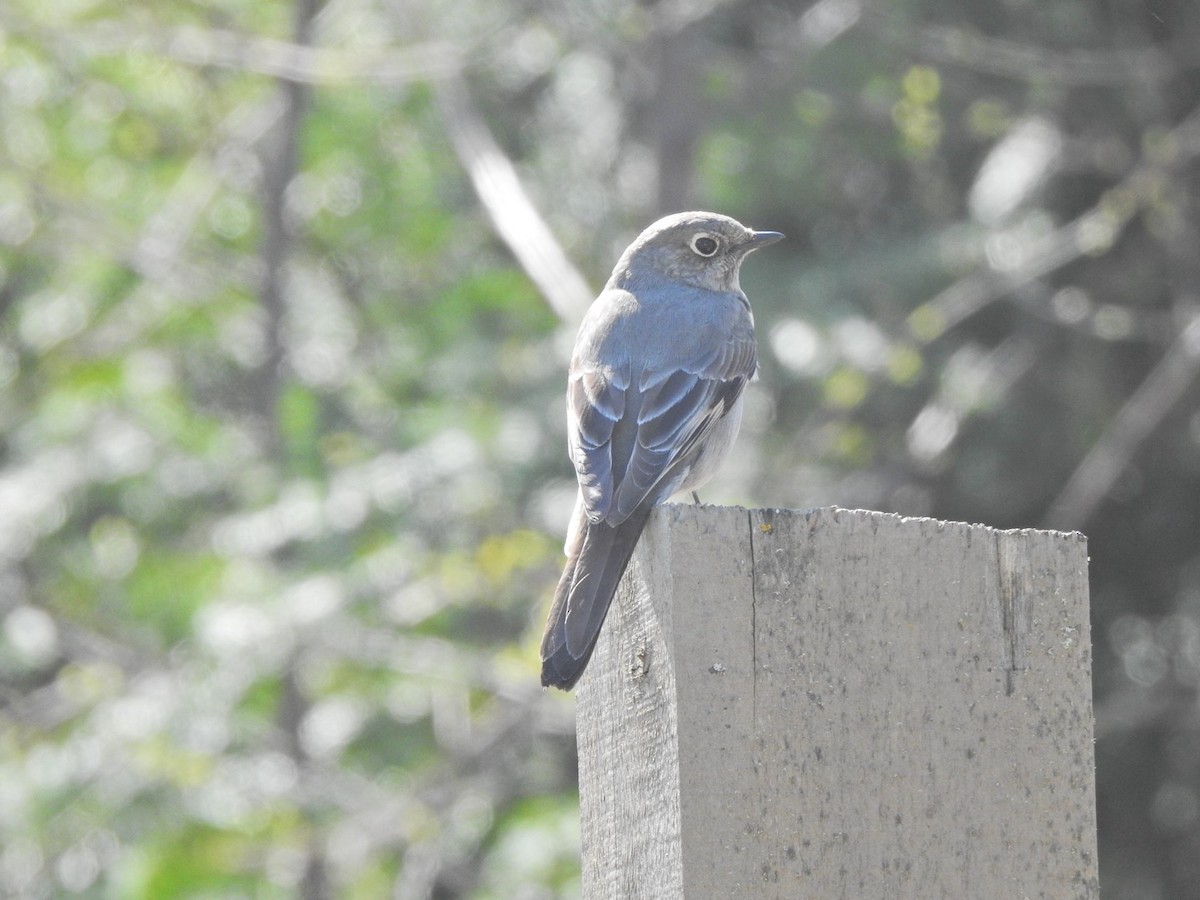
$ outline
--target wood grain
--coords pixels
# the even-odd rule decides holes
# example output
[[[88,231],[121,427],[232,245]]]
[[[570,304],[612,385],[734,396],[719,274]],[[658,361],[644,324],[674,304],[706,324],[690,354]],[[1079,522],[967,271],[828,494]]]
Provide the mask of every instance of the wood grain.
[[[610,615],[593,662],[577,690],[585,898],[711,898],[1097,897],[1086,542],[1079,534],[993,528],[838,509],[799,511],[664,506],[653,515]]]

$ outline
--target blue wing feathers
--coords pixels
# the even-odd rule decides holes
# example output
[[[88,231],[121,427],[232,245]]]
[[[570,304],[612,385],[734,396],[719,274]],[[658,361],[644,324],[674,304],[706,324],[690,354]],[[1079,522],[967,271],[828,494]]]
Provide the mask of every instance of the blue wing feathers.
[[[758,365],[751,323],[744,327],[717,344],[700,333],[690,345],[692,354],[677,362],[655,356],[654,363],[636,372],[625,366],[588,365],[596,359],[595,347],[577,352],[568,391],[570,449],[583,494],[588,520],[618,525],[648,499],[657,504],[674,491],[686,475],[696,451],[716,423],[732,408]]]

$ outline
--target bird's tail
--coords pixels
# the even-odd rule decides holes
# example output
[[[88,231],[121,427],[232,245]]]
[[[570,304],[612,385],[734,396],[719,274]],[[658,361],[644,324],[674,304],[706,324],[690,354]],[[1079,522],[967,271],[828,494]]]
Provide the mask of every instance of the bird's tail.
[[[584,518],[574,530],[564,571],[557,588],[541,645],[542,685],[570,690],[580,678],[593,652],[610,604],[646,523],[651,508],[634,510],[630,517],[616,527],[603,523],[590,523]],[[583,516],[582,510],[577,508],[576,515]]]

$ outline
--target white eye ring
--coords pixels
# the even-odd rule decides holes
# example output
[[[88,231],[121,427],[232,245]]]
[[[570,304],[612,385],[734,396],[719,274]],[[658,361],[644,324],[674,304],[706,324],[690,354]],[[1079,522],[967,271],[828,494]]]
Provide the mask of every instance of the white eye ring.
[[[714,256],[719,249],[719,242],[714,236],[706,232],[699,232],[692,237],[689,243],[690,248],[699,256],[708,258]]]

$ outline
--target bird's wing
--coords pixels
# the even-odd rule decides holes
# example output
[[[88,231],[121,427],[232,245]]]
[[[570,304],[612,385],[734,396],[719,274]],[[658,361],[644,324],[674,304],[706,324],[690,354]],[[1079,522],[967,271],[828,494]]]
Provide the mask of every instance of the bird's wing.
[[[626,396],[630,383],[629,372],[596,368],[582,368],[577,370],[573,364],[567,392],[568,418],[568,442],[571,458],[576,471],[585,512],[590,521],[602,521],[609,512],[614,494],[613,460],[611,446],[618,424],[626,419]]]
[[[748,325],[709,342],[699,335],[694,350],[678,363],[632,371],[580,364],[574,365],[568,391],[569,443],[589,520],[620,524],[649,497],[657,503],[674,491],[712,428],[731,409],[754,374],[757,362],[752,328]]]

